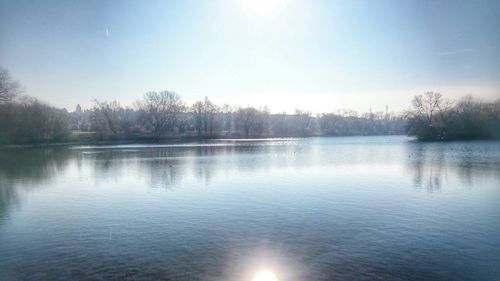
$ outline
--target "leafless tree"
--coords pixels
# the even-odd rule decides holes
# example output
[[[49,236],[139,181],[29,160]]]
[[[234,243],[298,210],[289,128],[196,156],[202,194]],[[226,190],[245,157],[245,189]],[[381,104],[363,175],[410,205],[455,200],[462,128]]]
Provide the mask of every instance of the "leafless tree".
[[[229,136],[231,135],[233,131],[234,121],[234,109],[228,104],[224,104],[221,109],[221,122],[220,120],[221,126],[221,130],[222,130],[224,134]]]
[[[193,120],[193,124],[198,136],[201,137],[202,135],[203,130],[204,126],[204,103],[200,101],[196,101],[192,106]]]
[[[144,124],[155,136],[174,135],[178,127],[180,119],[180,115],[185,109],[185,107],[179,96],[175,92],[167,91],[163,91],[161,92],[149,92],[145,94],[143,99],[139,104],[139,109],[143,114],[142,119]]]
[[[218,128],[217,119],[217,115],[219,112],[219,107],[208,99],[208,97],[205,97],[204,101],[199,101],[195,102],[191,108],[194,116],[194,125],[197,132],[198,136],[202,136],[202,134],[206,137],[213,137],[215,133]]]
[[[244,108],[240,108],[236,113],[236,119],[237,129],[242,132],[245,137],[256,136],[263,136],[267,135],[268,131],[268,121],[269,111],[266,106],[262,111],[252,107],[248,107]]]
[[[118,101],[115,100],[110,102],[104,101],[100,101],[96,99],[94,101],[94,106],[91,117],[91,128],[97,133],[101,136],[104,136],[112,134],[119,134],[123,130],[121,130],[119,114],[123,109]]]
[[[304,111],[299,109],[296,109],[294,114],[295,122],[296,134],[299,136],[303,137],[312,135],[314,131],[314,121],[312,117],[312,113],[308,111]]]
[[[440,93],[432,92],[427,92],[422,95],[416,95],[412,101],[412,109],[405,114],[408,119],[408,123],[407,130],[410,135],[415,135],[421,140],[442,140],[446,138],[447,130],[446,122],[450,116],[450,110],[454,104],[450,101],[444,99]]]
[[[1,67],[0,68],[0,103],[5,103],[11,101],[15,96],[19,94],[20,90],[20,86],[19,86],[18,82],[12,80],[7,70]]]
[[[416,117],[426,121],[430,123],[439,119],[444,120],[446,112],[452,107],[453,103],[443,98],[440,93],[432,92],[427,92],[422,95],[416,95],[412,101],[412,111],[409,113],[415,117]]]

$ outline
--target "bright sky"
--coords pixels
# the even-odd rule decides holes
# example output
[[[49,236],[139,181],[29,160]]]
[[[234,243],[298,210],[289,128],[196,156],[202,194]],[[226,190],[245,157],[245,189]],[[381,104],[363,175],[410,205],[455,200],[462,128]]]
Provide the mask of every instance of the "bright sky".
[[[186,101],[191,102],[207,96],[216,102],[238,105],[268,105],[272,112],[293,111],[296,107],[319,113],[347,108],[365,112],[371,108],[375,111],[384,110],[386,105],[395,111],[407,108],[413,95],[431,90],[438,91],[451,98],[472,94],[488,99],[500,98],[500,1],[360,0],[237,0],[129,1],[71,0],[49,1],[0,0],[0,63],[23,85],[27,93],[55,105],[73,109],[77,103],[89,107],[93,98],[104,100],[116,99],[128,106],[149,90],[174,90]]]

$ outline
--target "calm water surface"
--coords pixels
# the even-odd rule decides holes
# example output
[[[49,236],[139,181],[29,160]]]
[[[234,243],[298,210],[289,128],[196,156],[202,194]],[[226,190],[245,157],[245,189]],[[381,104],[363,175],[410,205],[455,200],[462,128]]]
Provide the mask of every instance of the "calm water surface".
[[[360,137],[238,141],[225,140],[177,145],[84,146],[65,148],[0,149],[0,280],[250,280],[255,272],[264,269],[272,271],[281,280],[500,280],[500,142],[416,143],[405,137]]]

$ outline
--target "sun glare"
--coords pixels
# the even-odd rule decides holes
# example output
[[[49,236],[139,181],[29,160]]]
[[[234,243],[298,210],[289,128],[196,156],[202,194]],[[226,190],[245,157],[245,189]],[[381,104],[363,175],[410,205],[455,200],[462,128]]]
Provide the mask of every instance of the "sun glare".
[[[278,281],[278,279],[275,274],[271,271],[267,270],[263,270],[258,272],[257,272],[252,279],[252,281]]]
[[[259,15],[267,15],[271,14],[279,9],[284,5],[286,0],[241,0],[242,4],[244,8],[250,11]]]

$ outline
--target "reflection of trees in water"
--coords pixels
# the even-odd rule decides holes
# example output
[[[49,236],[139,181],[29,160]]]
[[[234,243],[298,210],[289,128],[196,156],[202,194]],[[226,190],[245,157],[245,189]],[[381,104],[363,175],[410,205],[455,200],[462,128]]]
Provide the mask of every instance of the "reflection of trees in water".
[[[181,158],[164,158],[156,159],[152,158],[154,159],[141,161],[140,166],[140,170],[149,175],[150,182],[149,186],[156,188],[163,188],[167,189],[171,188],[181,181],[185,173],[184,163],[185,165],[185,159]]]
[[[408,146],[409,154],[407,161],[407,165],[414,174],[413,182],[415,187],[419,189],[424,188],[430,192],[438,190],[452,179],[456,179],[468,188],[472,188],[474,184],[482,179],[497,179],[500,183],[500,149],[497,142],[458,142],[456,143],[413,143]]]
[[[106,180],[119,177],[127,173],[127,169],[131,169],[140,176],[149,178],[150,186],[169,188],[179,183],[185,178],[190,178],[209,185],[214,177],[253,173],[270,172],[276,169],[308,169],[314,166],[343,166],[357,164],[374,164],[390,161],[400,161],[402,158],[392,156],[393,147],[385,145],[372,145],[368,146],[347,144],[328,146],[299,143],[270,145],[269,142],[249,142],[243,144],[187,146],[171,147],[124,148],[83,151],[85,159],[92,164],[95,171],[93,177],[97,177],[97,180]]]
[[[121,152],[117,150],[107,149],[94,149],[94,150],[78,152],[85,164],[82,165],[88,165],[92,172],[92,177],[98,185],[102,181],[112,180],[117,180],[121,178],[123,174],[122,171],[129,165],[133,164],[134,157],[127,152]]]
[[[135,148],[92,148],[80,150],[77,154],[81,155],[84,165],[90,165],[92,176],[97,182],[111,180],[117,180],[129,174],[135,174],[139,177],[148,177],[150,187],[157,187],[170,188],[181,182],[185,178],[192,178],[197,181],[209,184],[214,177],[221,175],[228,175],[234,172],[242,173],[250,173],[258,171],[265,171],[277,167],[306,167],[315,160],[307,156],[311,150],[310,146],[282,145],[271,145],[267,142],[249,142],[244,144],[212,145],[201,145],[169,147],[160,147],[156,146]]]
[[[227,147],[198,147],[191,152],[192,156],[191,163],[193,167],[194,175],[196,179],[205,183],[205,185],[210,184],[211,179],[218,173],[220,166],[216,161],[218,157],[226,157],[232,153],[234,153],[234,147]]]
[[[174,185],[190,174],[198,181],[210,184],[212,178],[222,173],[228,173],[234,170],[251,172],[257,169],[264,169],[269,166],[269,163],[264,163],[258,155],[260,154],[265,155],[269,148],[266,146],[200,146],[196,147],[186,147],[170,149],[157,150],[153,150],[148,154],[141,153],[141,158],[150,159],[140,162],[141,170],[150,175],[152,186],[158,186],[169,187]]]
[[[151,176],[151,182],[152,186],[157,186],[170,187],[181,181],[183,177],[190,173],[198,181],[210,184],[211,179],[220,173],[224,173],[236,169],[240,171],[252,171],[258,168],[266,167],[253,158],[259,151],[265,153],[266,147],[250,146],[200,146],[198,147],[190,147],[170,149],[162,151],[154,151],[152,155],[146,155],[152,161],[145,161],[140,164]],[[249,157],[244,157],[247,153]]]
[[[430,192],[441,189],[442,182],[446,179],[447,172],[445,164],[444,154],[442,150],[438,150],[435,154],[427,155],[425,146],[421,145],[416,147],[409,156],[410,165],[413,169],[414,173],[413,183],[416,188],[424,188]]]
[[[18,193],[14,186],[12,185],[14,185],[12,180],[1,176],[0,179],[0,219],[6,211],[8,207],[12,205],[16,205],[18,202]]]
[[[268,170],[271,167],[291,165],[297,165],[297,158],[286,158],[287,154],[294,156],[294,152],[298,149],[290,146],[246,145],[229,145],[225,146],[209,146],[181,147],[162,149],[152,149],[146,152],[142,151],[136,156],[144,159],[139,164],[140,170],[142,174],[150,175],[151,185],[155,187],[161,186],[166,187],[170,187],[180,182],[185,177],[191,176],[196,180],[205,183],[207,186],[215,176],[222,175],[226,176],[235,171],[249,173]],[[306,166],[306,161],[301,162]]]
[[[20,148],[18,149],[6,149],[1,151],[0,156],[0,174],[4,177],[13,178],[36,182],[53,177],[57,172],[65,168],[72,151],[64,148]]]
[[[374,165],[392,163],[400,164],[403,160],[413,176],[413,183],[416,188],[436,191],[456,180],[468,188],[482,180],[496,179],[500,183],[500,147],[497,142],[470,142],[468,143],[414,143],[394,145],[388,144],[344,144],[312,145],[308,144],[268,145],[270,143],[249,143],[233,145],[125,148],[91,148],[78,150],[61,148],[40,148],[4,149],[0,151],[0,215],[4,213],[8,207],[19,200],[18,188],[27,189],[34,188],[67,172],[65,168],[72,166],[78,169],[78,174],[92,180],[105,182],[110,181],[120,182],[127,176],[136,177],[137,182],[146,178],[146,185],[151,187],[172,188],[187,178],[209,185],[214,177],[223,177],[261,172],[272,172],[276,169],[307,169],[312,166],[344,169],[358,165]]]
[[[72,154],[71,150],[63,148],[19,148],[15,149],[0,149],[0,216],[2,216],[9,206],[16,204],[19,200],[18,196],[19,188],[28,189],[38,187],[40,182],[44,182],[49,180],[66,168],[68,160]]]

